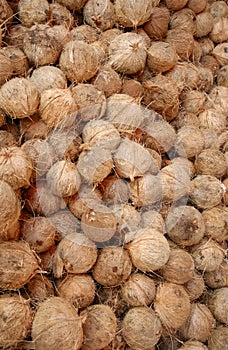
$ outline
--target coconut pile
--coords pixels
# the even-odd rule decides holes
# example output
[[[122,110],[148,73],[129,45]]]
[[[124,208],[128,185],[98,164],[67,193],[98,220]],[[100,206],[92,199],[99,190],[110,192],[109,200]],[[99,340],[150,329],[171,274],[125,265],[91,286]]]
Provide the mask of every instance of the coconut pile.
[[[227,1],[201,0],[56,0],[0,0],[0,349],[21,350],[31,349],[46,350],[226,350],[228,342],[228,268],[227,252],[228,230],[228,7]]]

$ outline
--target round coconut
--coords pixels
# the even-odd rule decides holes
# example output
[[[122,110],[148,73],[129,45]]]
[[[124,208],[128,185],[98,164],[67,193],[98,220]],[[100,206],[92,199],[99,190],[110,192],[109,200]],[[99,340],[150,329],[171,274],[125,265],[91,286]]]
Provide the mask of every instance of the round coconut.
[[[209,10],[213,17],[227,17],[228,15],[228,6],[226,2],[224,1],[215,1],[210,4]]]
[[[171,121],[173,119],[178,115],[179,111],[179,94],[178,87],[175,82],[175,81],[170,78],[161,75],[157,75],[149,80],[147,80],[142,83],[144,90],[144,102],[147,107],[161,114],[167,121]]]
[[[47,0],[20,0],[18,3],[18,14],[20,21],[23,25],[27,27],[31,27],[33,25],[38,23],[40,24],[45,23],[48,21],[49,9],[49,4]]]
[[[198,270],[203,271],[212,272],[210,271],[215,271],[221,264],[222,263],[225,256],[225,252],[224,250],[219,244],[212,240],[204,238],[199,244],[198,244],[192,247],[191,251],[193,259],[194,259],[195,266]]]
[[[208,55],[203,55],[200,61],[200,65],[206,68],[209,68],[213,74],[214,79],[217,76],[219,69],[220,66],[218,61],[215,57],[210,54],[206,54]]]
[[[198,89],[203,92],[207,92],[208,94],[212,88],[214,81],[213,73],[212,72],[209,68],[201,66],[200,67],[199,65],[198,70],[200,77],[200,82],[198,85]]]
[[[142,271],[149,272],[157,270],[164,266],[167,262],[169,258],[170,254],[170,248],[167,239],[160,232],[150,228],[146,228],[138,231],[136,236],[130,243],[126,244],[126,248],[127,248],[129,252],[134,266]]]
[[[56,246],[55,245],[48,250],[48,251],[39,254],[40,264],[40,268],[41,266],[42,271],[45,271],[50,274],[52,273],[53,262],[53,258],[55,250],[56,250]]]
[[[36,138],[42,139],[46,139],[49,132],[50,131],[48,127],[36,113],[33,117],[29,117],[21,119],[20,120],[19,125],[20,133],[23,138],[25,141]]]
[[[203,37],[208,35],[211,31],[213,27],[214,23],[214,19],[211,13],[209,12],[203,12],[198,14],[197,13],[195,20],[195,26],[196,28],[195,33],[195,37]]]
[[[121,293],[122,297],[126,302],[129,305],[134,307],[135,306],[143,306],[150,305],[154,299],[156,290],[155,289],[155,284],[152,278],[149,277],[141,273],[134,273],[124,283],[121,287]]]
[[[223,260],[223,261],[216,270],[209,272],[205,272],[204,276],[207,287],[208,286],[212,288],[217,288],[228,287],[228,262],[227,260]]]
[[[192,303],[191,306],[190,313],[185,323],[181,326],[180,331],[182,336],[186,339],[194,339],[202,342],[206,341],[211,333],[213,328],[215,325],[215,320],[212,314],[206,305],[201,303]]]
[[[28,80],[24,78],[19,78],[17,77],[10,80],[3,85],[0,89],[0,103],[2,110],[13,118],[24,118],[28,116],[31,116],[37,111],[39,103],[39,93],[36,87],[33,83]]]
[[[188,0],[187,5],[188,9],[189,8],[196,13],[196,14],[201,12],[204,11],[207,5],[207,0],[201,0],[200,2],[197,0]]]
[[[22,341],[26,338],[30,331],[32,324],[32,310],[29,303],[29,300],[24,299],[21,295],[13,294],[5,294],[0,296],[0,314],[1,318],[0,325],[1,330],[0,339],[0,345],[3,349],[10,348],[14,348]]]
[[[100,29],[102,31],[106,31],[104,30],[111,29],[114,25],[116,20],[115,15],[115,11],[114,6],[110,0],[88,0],[85,5],[83,9],[83,15],[84,21],[93,27]]]
[[[209,34],[209,38],[215,43],[219,43],[226,42],[228,39],[228,17],[216,17],[214,18],[213,27],[210,33]]]
[[[179,155],[184,157],[191,158],[203,151],[204,147],[204,138],[203,134],[200,129],[194,126],[184,126],[179,129],[177,133],[177,141],[175,145],[175,149],[178,153]]]
[[[201,81],[200,75],[199,68],[194,65],[194,64],[186,62],[178,62],[174,68],[168,72],[167,71],[166,76],[176,82],[179,91],[185,90],[196,89],[199,85]]]
[[[121,179],[117,176],[111,176],[113,175],[106,177],[99,187],[101,190],[103,198],[104,201],[111,204],[114,203],[127,203],[129,199],[129,189],[128,182],[123,179]]]
[[[4,38],[8,45],[11,46],[17,47],[21,49],[23,49],[23,41],[25,33],[29,31],[29,28],[26,27],[21,24],[17,24],[9,27],[8,28],[6,37]]]
[[[208,55],[211,54],[213,49],[214,49],[215,45],[211,39],[207,36],[206,37],[200,38],[197,40],[199,43],[202,49],[202,56]]]
[[[59,296],[67,300],[77,308],[83,308],[87,307],[92,304],[95,296],[95,285],[94,281],[90,275],[86,274],[79,274],[81,275],[73,274],[68,274],[62,281],[58,281],[57,286],[57,291]]]
[[[169,70],[173,68],[177,63],[178,58],[175,50],[174,47],[169,44],[164,42],[159,41],[157,42],[153,42],[151,46],[149,48],[147,52],[147,64],[150,69],[154,72],[161,73]]]
[[[6,148],[2,148],[0,151],[0,178],[10,184],[14,190],[16,190],[22,187],[28,187],[30,184],[30,180],[32,173],[32,162],[26,152],[19,147],[15,146],[13,146]]]
[[[200,208],[205,209],[207,209],[215,206],[219,204],[220,204],[221,201],[224,194],[224,189],[222,183],[218,179],[213,176],[209,175],[198,175],[191,181],[189,194],[190,196],[190,200],[196,205]]]
[[[84,235],[80,233],[75,232],[69,234],[61,240],[57,247],[56,251],[53,258],[53,272],[55,277],[58,278],[62,276],[64,267],[68,273],[86,273],[94,264],[97,258],[97,249],[95,244],[89,239]]]
[[[146,211],[141,213],[141,224],[143,228],[151,228],[161,232],[163,234],[165,233],[166,229],[164,220],[161,214],[158,212],[154,210],[148,210]]]
[[[54,40],[58,41],[58,43],[62,45],[62,47],[69,42],[73,40],[72,35],[68,27],[64,24],[59,24],[61,25],[55,25],[49,28],[48,29],[48,35],[56,39]]]
[[[64,47],[59,60],[60,67],[63,72],[70,81],[79,83],[91,79],[95,75],[98,69],[98,61],[95,49],[91,46],[85,42],[77,40],[74,40],[67,43]]]
[[[64,24],[69,29],[73,27],[74,23],[74,18],[71,12],[64,6],[56,2],[57,3],[50,3],[49,6],[49,20],[52,25],[60,25]]]
[[[217,78],[217,84],[220,86],[224,86],[228,88],[228,64],[224,65],[226,66],[221,67],[221,68],[218,73]]]
[[[191,32],[194,36],[195,30],[195,24],[193,20],[195,16],[195,14],[192,10],[188,8],[183,8],[185,9],[182,9],[173,13],[170,19],[170,29],[183,29],[183,30]]]
[[[200,44],[197,40],[194,40],[193,51],[191,56],[190,57],[191,62],[194,62],[192,63],[198,66],[202,57],[202,48]]]
[[[145,23],[143,27],[145,31],[151,39],[158,40],[159,40],[163,39],[168,31],[168,27],[170,19],[170,15],[169,11],[166,7],[162,6],[158,7],[154,7],[152,8],[152,12],[149,20]]]
[[[99,39],[99,35],[97,29],[94,28],[87,24],[83,24],[76,27],[74,27],[71,31],[71,35],[72,33],[73,40],[81,40],[89,44],[90,44],[98,40]]]
[[[227,103],[228,97],[228,88],[223,86],[214,86],[210,92],[208,99],[209,100],[208,103],[209,108],[218,108],[221,114],[225,114],[225,116],[228,112],[228,101]]]
[[[15,290],[23,287],[36,273],[38,269],[38,264],[35,256],[27,243],[20,241],[11,241],[9,242],[1,242],[0,245],[0,262],[1,260],[0,269],[1,276],[0,287],[3,290]]]
[[[166,227],[168,236],[172,239],[172,241],[181,246],[184,247],[190,246],[199,243],[203,237],[205,232],[205,226],[203,218],[201,214],[197,209],[192,206],[178,206],[171,209],[166,219]]]
[[[93,267],[92,272],[93,278],[100,284],[106,286],[114,286],[122,284],[131,274],[132,266],[131,260],[128,254],[128,252],[121,247],[104,247],[101,251],[95,264]]]
[[[190,301],[193,301],[197,299],[203,294],[206,289],[206,288],[203,276],[199,273],[195,272],[194,271],[193,278],[188,281],[188,282],[184,284],[184,287],[189,295]]]
[[[110,343],[114,338],[117,328],[117,322],[115,314],[109,306],[96,304],[97,305],[91,305],[81,312],[80,316],[85,319],[83,326],[84,339],[82,347],[82,350],[86,349],[90,350],[94,349],[102,349]]]
[[[13,70],[13,75],[20,77],[20,76],[23,77],[27,75],[29,67],[28,60],[26,56],[20,48],[7,46],[9,47],[4,47],[0,52],[1,53],[6,56],[10,60]],[[5,77],[8,73],[8,69],[9,63],[5,62],[4,63],[4,67]],[[2,64],[1,55],[0,56],[0,64]],[[5,80],[9,80],[7,79],[11,76],[7,76]],[[1,77],[0,80],[1,82]]]
[[[26,287],[26,291],[33,302],[37,304],[52,296],[54,296],[54,288],[50,280],[46,277],[42,275],[37,275],[32,278],[27,284]]]
[[[18,220],[14,222],[13,223],[13,224],[6,229],[3,229],[0,234],[0,240],[6,241],[13,240],[18,240],[20,235],[20,221]]]
[[[220,133],[224,130],[226,130],[226,116],[217,108],[209,108],[199,114],[198,118],[199,118],[200,125],[200,129],[212,129]]]
[[[39,91],[41,94],[44,90],[55,89],[65,89],[67,86],[67,81],[65,76],[63,72],[58,68],[54,66],[41,66],[43,67],[36,68],[32,73],[30,80],[36,87]]]
[[[209,297],[208,306],[213,315],[216,319],[219,322],[223,323],[227,325],[228,323],[228,305],[226,301],[227,301],[228,295],[228,287],[223,287],[225,288],[220,288],[213,291]]]
[[[178,329],[184,324],[188,317],[190,313],[190,300],[188,295],[183,286],[171,283],[164,283],[158,285],[155,299],[154,304],[155,311],[159,317],[165,329],[172,333],[173,331]]]
[[[21,234],[23,238],[23,240],[27,242],[31,247],[33,249],[38,253],[44,252],[46,251],[53,246],[55,241],[56,231],[52,224],[50,222],[46,217],[39,216],[37,217],[33,217],[24,221],[22,225],[21,226]]]
[[[122,86],[121,93],[126,94],[136,99],[141,99],[143,95],[143,89],[141,83],[136,80],[132,79],[125,79],[122,84]]]
[[[60,239],[70,234],[76,234],[74,233],[80,232],[80,223],[78,219],[73,216],[71,212],[67,209],[63,210],[59,210],[53,214],[48,217],[48,219],[52,224],[55,228],[57,232],[56,239],[58,241],[62,240]]]
[[[165,0],[166,6],[171,10],[176,10],[176,11],[181,9],[184,8],[188,1],[189,0]]]
[[[132,74],[136,73],[140,71],[145,67],[147,54],[147,47],[145,39],[139,34],[133,33],[123,33],[118,36],[112,40],[109,46],[109,62],[113,69],[121,73],[128,74]]]
[[[181,106],[185,112],[190,113],[197,115],[205,109],[205,102],[206,98],[204,93],[200,91],[196,90],[191,90],[189,91],[185,91],[181,93],[180,98]]]
[[[122,322],[122,331],[123,337],[128,345],[133,349],[137,348],[142,350],[151,349],[157,344],[161,336],[162,331],[162,327],[161,323],[159,319],[155,313],[151,308],[147,308],[143,306],[134,307],[129,310],[125,315]]]
[[[61,5],[66,6],[69,10],[78,11],[82,9],[87,1],[88,0],[58,0],[58,3],[63,4]]]
[[[3,0],[1,0],[1,4],[0,21],[0,25],[3,26],[3,27],[12,23],[13,15],[13,11],[11,7],[7,1]]]
[[[142,36],[145,40],[147,47],[148,48],[149,48],[151,44],[151,40],[147,33],[145,31],[141,26],[140,28],[136,28],[131,31],[134,33],[136,33]]]
[[[219,326],[213,330],[212,331],[208,339],[208,349],[211,350],[220,350],[225,349],[226,345],[227,347],[228,332],[228,328],[223,326]]]
[[[220,151],[215,149],[208,149],[204,150],[199,154],[197,156],[194,164],[196,169],[197,173],[203,175],[210,175],[219,178],[226,174],[227,167],[225,158],[224,154]]]
[[[158,0],[154,0],[152,1],[148,0],[144,1],[141,0],[136,3],[134,1],[130,0],[116,0],[115,3],[115,11],[117,19],[118,22],[122,25],[126,27],[136,27],[144,24],[150,17],[152,12],[152,8],[158,4],[159,2]]]
[[[104,93],[106,97],[109,97],[115,93],[119,93],[121,91],[122,83],[120,77],[117,72],[114,71],[109,65],[105,65],[99,70],[97,75],[94,78],[92,82],[93,82],[94,86],[95,86]]]
[[[192,33],[186,31],[182,29],[176,28],[178,29],[172,29],[168,30],[166,38],[166,40],[169,44],[173,45],[177,53],[181,60],[185,61],[189,61],[188,60],[191,55],[193,50],[194,40]]]
[[[201,342],[200,342],[196,340],[190,340],[186,342],[178,349],[181,350],[208,350],[208,347]]]
[[[83,340],[82,319],[78,315],[77,311],[71,303],[64,299],[59,297],[51,297],[40,303],[34,318],[32,326],[32,339],[37,350],[53,350],[57,347],[69,350],[71,349],[80,350]]]
[[[107,51],[108,51],[106,43],[100,40],[98,40],[92,43],[91,42],[91,46],[95,49],[95,51],[98,61],[101,64],[98,66],[101,66],[106,63],[105,62],[107,58]],[[92,80],[91,81],[92,83]]]
[[[199,123],[197,115],[190,113],[189,113],[185,111],[181,111],[178,115],[171,123],[172,126],[178,130],[183,127],[189,126],[194,127],[199,127]]]

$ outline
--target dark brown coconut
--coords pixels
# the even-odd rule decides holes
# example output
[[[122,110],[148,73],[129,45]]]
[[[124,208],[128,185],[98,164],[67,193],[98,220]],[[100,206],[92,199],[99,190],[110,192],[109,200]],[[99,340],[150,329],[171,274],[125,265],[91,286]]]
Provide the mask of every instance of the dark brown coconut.
[[[223,241],[228,239],[228,233],[227,229],[228,225],[228,212],[222,208],[216,207],[209,209],[203,211],[202,215],[205,225],[205,234],[206,236],[215,240],[219,242],[223,242]]]
[[[167,71],[171,69],[176,65],[178,58],[175,49],[168,43],[167,43],[159,41],[157,42],[153,42],[151,46],[149,48],[147,52],[147,64],[150,69],[154,72],[160,73],[163,72]]]
[[[110,0],[106,1],[102,0],[97,1],[95,0],[88,0],[85,5],[83,9],[83,17],[85,21],[86,22],[93,27],[100,29],[102,31],[106,31],[104,30],[111,29],[114,25],[116,20],[115,15],[115,11],[114,6]]]
[[[140,99],[143,95],[143,89],[141,83],[136,80],[132,79],[125,79],[123,82],[122,86],[121,93],[126,94],[127,94],[132,97],[137,99],[138,98]]]
[[[126,27],[136,27],[142,25],[149,19],[152,12],[152,8],[157,5],[159,1],[155,0],[151,1],[147,0],[143,2],[141,0],[136,3],[132,2],[132,0],[126,0],[128,1],[120,0],[116,0],[115,3],[115,10],[118,22],[122,25]]]
[[[184,287],[189,295],[190,301],[193,301],[197,299],[202,295],[206,288],[206,287],[203,276],[200,273],[194,272],[193,278],[188,281],[188,282],[184,284]]]
[[[152,12],[149,20],[145,23],[143,28],[150,38],[155,40],[159,40],[163,39],[168,31],[168,26],[170,18],[170,14],[168,9],[166,7],[162,6],[160,7],[154,7],[152,8]]]
[[[170,20],[170,29],[183,29],[183,30],[191,32],[194,36],[195,30],[195,24],[193,20],[195,16],[194,12],[190,9],[185,8],[183,9],[182,9],[173,13]]]
[[[21,49],[23,48],[23,41],[25,33],[29,31],[29,28],[26,27],[20,24],[15,24],[17,25],[13,25],[8,28],[8,32],[5,38],[6,41],[8,45],[13,46],[15,46]]]
[[[116,72],[108,65],[106,65],[100,69],[92,82],[99,90],[103,91],[106,97],[109,97],[115,93],[119,93],[121,89],[122,83],[120,77],[117,72]]]
[[[67,350],[73,349],[78,350],[80,349],[82,344],[83,338],[82,321],[73,305],[66,300],[62,298],[58,297],[50,297],[40,304],[38,309],[33,320],[32,331],[32,338],[35,344],[35,348],[38,350],[53,350],[57,347],[64,348]],[[48,319],[46,318],[48,313]]]
[[[207,4],[207,0],[203,0],[199,2],[198,0],[188,0],[187,7],[189,8],[196,13],[200,13],[201,12],[205,9]]]
[[[49,5],[47,0],[20,0],[18,3],[18,14],[20,21],[23,25],[27,27],[31,27],[33,25],[38,23],[40,24],[45,23],[48,21],[49,9]]]
[[[26,291],[34,304],[42,302],[46,299],[52,296],[54,296],[54,288],[50,280],[46,276],[37,274],[37,275],[32,278],[27,284],[26,287]]]
[[[228,323],[228,305],[226,301],[227,301],[228,295],[228,287],[223,287],[225,288],[220,288],[213,291],[211,295],[209,297],[208,306],[213,315],[216,319],[219,322],[223,323],[227,325]]]
[[[26,118],[26,117],[20,120],[19,126],[21,135],[25,141],[28,140],[35,138],[43,139],[47,139],[46,138],[49,132],[50,131],[48,127],[36,113],[33,117]]]

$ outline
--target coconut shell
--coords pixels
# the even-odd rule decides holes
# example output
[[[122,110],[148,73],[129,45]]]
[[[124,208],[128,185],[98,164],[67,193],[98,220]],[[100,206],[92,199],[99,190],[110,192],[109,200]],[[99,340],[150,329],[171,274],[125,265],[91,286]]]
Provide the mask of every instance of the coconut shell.
[[[153,346],[157,344],[161,336],[162,331],[162,327],[161,323],[159,319],[155,313],[151,308],[147,308],[143,306],[134,307],[129,310],[125,315],[122,324],[122,331],[123,337],[128,345],[133,349],[138,348],[144,350],[149,349],[153,349]]]
[[[54,289],[50,279],[42,275],[37,275],[32,278],[28,283],[26,286],[26,291],[33,302],[38,304],[48,298],[52,296],[54,296]]]
[[[99,90],[103,91],[106,97],[109,97],[115,93],[119,93],[121,89],[122,83],[120,77],[117,72],[116,72],[108,65],[106,65],[100,69],[95,77],[93,81],[93,83]]]
[[[200,91],[194,90],[189,90],[191,91],[182,92],[180,96],[180,99],[182,107],[187,113],[191,113],[197,115],[204,110],[205,106],[205,102],[206,98],[204,93]]]
[[[104,201],[110,203],[127,203],[129,199],[129,187],[127,181],[121,179],[116,176],[109,176],[100,184],[100,188],[103,196]]]
[[[125,0],[116,0],[115,3],[115,10],[117,19],[120,24],[126,27],[136,27],[144,24],[150,17],[152,12],[152,8],[160,2],[156,0],[151,1],[149,0],[144,1],[140,0],[135,3],[131,0],[123,1]]]
[[[37,68],[32,72],[30,79],[37,88],[41,94],[44,90],[55,89],[65,89],[67,86],[67,82],[66,78],[64,74],[59,68],[52,66],[45,66]]]
[[[219,43],[226,42],[228,39],[227,28],[228,30],[228,17],[215,17],[214,20],[213,27],[210,33],[209,34],[210,39],[215,43]]]
[[[86,22],[93,27],[98,28],[102,31],[104,31],[108,29],[111,29],[114,25],[116,20],[114,6],[110,0],[106,1],[101,0],[97,1],[93,0],[88,0],[90,1],[87,1],[83,9],[83,17],[85,21]]]
[[[227,325],[228,323],[228,313],[226,299],[227,301],[228,292],[228,288],[226,287],[222,288],[220,288],[213,291],[209,297],[208,306],[213,315],[216,319],[219,322],[223,323]]]
[[[163,39],[168,31],[168,27],[170,19],[170,15],[169,10],[165,7],[154,7],[153,6],[151,15],[149,20],[145,23],[143,27],[145,31],[151,39],[158,40],[159,40]]]
[[[187,4],[188,0],[178,0],[180,1],[174,0],[165,0],[166,6],[171,10],[179,10],[183,8]]]
[[[211,350],[216,350],[225,349],[226,345],[227,347],[228,328],[223,326],[219,326],[213,330],[208,339],[208,349]]]
[[[195,13],[190,9],[188,8],[184,8],[180,10],[173,13],[170,20],[170,29],[183,29],[183,30],[191,32],[194,36],[195,30],[195,24],[193,20],[195,16]]]
[[[70,11],[64,6],[56,2],[57,3],[50,3],[49,6],[49,19],[52,25],[64,25],[68,27],[69,29],[73,27],[74,23],[74,18]]]
[[[199,117],[200,127],[202,129],[212,129],[220,133],[224,130],[226,130],[226,116],[217,108],[209,108],[199,114],[198,119]]]
[[[54,276],[58,278],[62,276],[63,272],[63,268],[65,267],[66,271],[70,273],[86,273],[94,264],[97,258],[97,249],[94,243],[84,235],[80,233],[74,232],[69,234],[61,240],[57,247],[53,260],[53,270]]]
[[[18,3],[18,14],[20,21],[24,26],[29,27],[30,27],[35,24],[40,23],[38,24],[46,23],[48,19],[49,11],[49,5],[47,0],[31,0],[20,0]]]
[[[19,218],[21,211],[21,207],[20,202],[18,197],[12,188],[7,182],[0,180],[0,233],[1,231],[0,238],[1,236],[1,239],[11,226],[12,227]]]
[[[83,339],[82,322],[81,318],[78,316],[77,311],[68,301],[62,298],[58,297],[50,297],[40,304],[33,320],[32,331],[32,338],[34,342],[36,350],[46,350],[44,349],[52,350],[58,348],[64,348],[68,350],[72,349],[79,350],[81,347]]]
[[[165,283],[163,284],[159,284],[158,289],[157,287],[157,292],[154,303],[155,311],[159,317],[163,325],[169,332],[173,332],[173,330],[177,330],[184,324],[188,317],[190,313],[190,300],[188,295],[183,286],[171,283]]]
[[[192,53],[193,50],[194,40],[192,33],[186,31],[178,28],[179,29],[170,29],[167,33],[166,40],[167,42],[175,47],[177,53],[181,60],[186,61],[188,61],[189,58]]]
[[[212,288],[217,288],[228,287],[228,264],[227,260],[223,260],[223,261],[216,270],[209,272],[205,272],[204,276],[205,278],[206,285]]]
[[[29,303],[29,300],[24,299],[21,295],[13,294],[6,294],[0,296],[0,313],[1,319],[0,326],[1,330],[0,339],[0,346],[3,348],[15,348],[17,344],[25,339],[29,333],[32,325],[32,310]]]
[[[130,183],[130,198],[132,202],[136,207],[140,207],[147,206],[151,205],[162,200],[162,188],[161,177],[158,175],[153,175],[148,172],[149,173],[145,173],[142,177],[137,177],[132,181]]]
[[[154,72],[160,73],[163,72],[167,71],[171,69],[176,65],[178,58],[175,49],[168,43],[157,41],[159,42],[153,42],[151,46],[149,48],[147,52],[147,64],[150,69]]]
[[[200,273],[194,272],[193,276],[194,277],[184,284],[184,287],[189,295],[190,301],[193,301],[197,299],[202,295],[206,288],[203,276]]]

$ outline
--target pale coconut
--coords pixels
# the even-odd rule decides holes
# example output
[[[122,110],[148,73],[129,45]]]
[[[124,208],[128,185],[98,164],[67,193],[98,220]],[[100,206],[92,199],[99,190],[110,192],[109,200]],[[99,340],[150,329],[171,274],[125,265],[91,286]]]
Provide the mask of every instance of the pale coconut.
[[[74,18],[71,12],[64,6],[56,2],[57,3],[50,3],[49,6],[49,10],[50,12],[49,17],[50,22],[54,25],[59,25],[63,24],[69,28],[72,28],[74,24]]]
[[[216,270],[209,272],[205,272],[204,276],[207,287],[208,286],[212,288],[217,288],[228,287],[228,263],[226,259],[219,265],[219,266]]]
[[[41,23],[39,24],[45,23],[48,21],[49,9],[49,4],[47,0],[20,0],[18,3],[18,14],[20,21],[24,26],[29,27],[37,23]]]
[[[213,291],[209,296],[208,306],[214,317],[215,317],[217,321],[223,323],[227,325],[228,323],[228,306],[226,301],[228,296],[228,287],[223,287],[225,288],[220,288]]]
[[[35,69],[32,73],[30,79],[37,88],[41,94],[44,90],[54,89],[56,88],[59,89],[65,89],[67,86],[67,81],[65,76],[63,72],[57,67],[53,66],[50,66],[46,65],[48,66],[43,66]]]
[[[116,18],[115,17],[115,13],[114,6],[110,0],[106,1],[101,0],[97,1],[93,0],[88,0],[85,5],[83,9],[83,17],[85,21],[86,22],[93,27],[98,28],[103,31],[110,29],[114,26]]]
[[[23,77],[27,75],[29,67],[28,60],[26,56],[20,48],[7,46],[3,48],[0,52],[4,54],[10,60],[13,70],[13,74],[14,76]],[[6,61],[5,64],[5,76],[8,74],[7,63]],[[0,63],[1,61],[1,54],[0,56]]]

